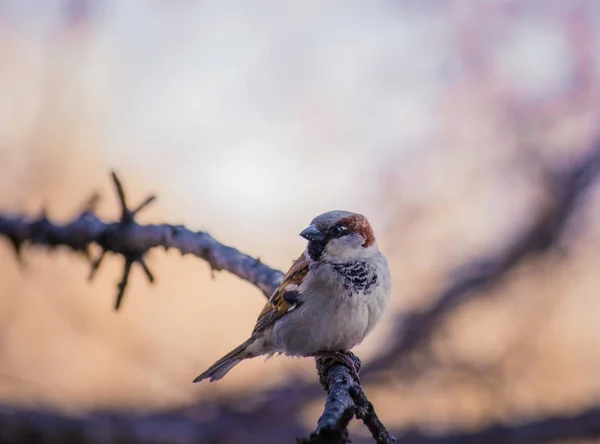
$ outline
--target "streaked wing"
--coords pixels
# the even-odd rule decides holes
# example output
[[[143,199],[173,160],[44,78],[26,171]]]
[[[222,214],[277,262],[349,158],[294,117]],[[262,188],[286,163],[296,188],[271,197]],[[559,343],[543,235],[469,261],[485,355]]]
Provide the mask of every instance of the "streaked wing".
[[[301,303],[298,299],[298,295],[297,290],[308,271],[309,262],[303,253],[295,262],[286,274],[278,288],[273,293],[259,315],[257,322],[254,328],[253,332],[258,332],[270,326],[276,321],[297,307]]]

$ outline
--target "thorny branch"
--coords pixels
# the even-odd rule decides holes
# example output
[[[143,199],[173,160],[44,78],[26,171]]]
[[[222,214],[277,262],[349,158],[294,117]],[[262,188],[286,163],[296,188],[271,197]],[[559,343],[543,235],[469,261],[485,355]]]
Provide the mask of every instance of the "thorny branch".
[[[124,257],[124,269],[122,278],[118,286],[115,309],[119,309],[124,296],[132,266],[136,264],[141,266],[150,282],[154,282],[154,277],[143,260],[150,249],[158,247],[178,249],[182,254],[191,253],[207,261],[213,270],[226,270],[260,288],[267,297],[272,293],[281,280],[283,273],[273,269],[259,261],[219,242],[204,232],[193,232],[182,226],[163,225],[140,225],[135,220],[135,216],[156,198],[152,194],[133,210],[129,208],[123,186],[114,171],[112,177],[117,193],[121,209],[121,216],[119,222],[104,222],[94,214],[94,207],[98,200],[97,194],[93,196],[86,204],[82,213],[71,222],[64,225],[53,224],[44,214],[36,220],[18,216],[5,216],[0,214],[0,234],[8,238],[18,257],[25,243],[45,245],[50,247],[65,246],[88,257],[90,244],[97,244],[102,250],[99,256],[91,262],[90,279],[95,275],[108,251]],[[356,412],[357,416],[367,423],[375,436],[390,436],[381,422],[368,422],[375,416],[371,405],[371,415],[363,415],[368,402],[363,392],[356,402],[350,394],[350,388],[360,387],[354,381],[349,368],[341,364],[333,364],[318,360],[319,375],[328,393],[324,412],[310,441],[335,444],[347,442],[346,427]],[[359,366],[358,357],[351,356]],[[377,440],[378,444],[392,442]]]
[[[94,277],[107,252],[123,255],[125,261],[123,277],[119,284],[115,307],[119,308],[123,298],[132,264],[139,264],[150,281],[155,281],[144,260],[145,256],[152,248],[160,247],[177,249],[183,254],[192,254],[207,261],[212,270],[225,270],[253,284],[262,290],[265,295],[269,297],[280,281],[284,274],[233,248],[222,244],[207,233],[199,231],[195,232],[184,227],[165,224],[157,225],[140,225],[135,220],[135,216],[156,198],[151,195],[133,210],[129,210],[123,188],[114,172],[112,176],[118,195],[121,208],[121,219],[117,222],[106,222],[94,215],[94,207],[98,199],[96,195],[86,204],[83,212],[70,222],[63,225],[52,223],[43,212],[39,218],[29,218],[17,215],[0,214],[0,234],[7,238],[19,257],[25,244],[42,245],[52,248],[64,246],[89,257],[89,248],[93,243],[99,246],[103,252],[91,263],[90,278]]]

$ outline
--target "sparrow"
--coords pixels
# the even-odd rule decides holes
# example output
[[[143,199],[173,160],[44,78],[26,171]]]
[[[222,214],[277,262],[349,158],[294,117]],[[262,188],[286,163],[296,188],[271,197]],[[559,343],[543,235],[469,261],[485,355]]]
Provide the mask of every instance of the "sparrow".
[[[352,361],[343,354],[362,342],[378,323],[387,305],[391,291],[391,278],[387,260],[379,250],[370,224],[362,214],[336,210],[318,216],[299,234],[308,241],[307,248],[293,264],[260,313],[250,338],[223,357],[196,378],[194,383],[207,379],[211,381],[219,380],[241,361],[263,355],[270,357],[276,354],[298,357],[327,357],[338,358],[352,366]]]

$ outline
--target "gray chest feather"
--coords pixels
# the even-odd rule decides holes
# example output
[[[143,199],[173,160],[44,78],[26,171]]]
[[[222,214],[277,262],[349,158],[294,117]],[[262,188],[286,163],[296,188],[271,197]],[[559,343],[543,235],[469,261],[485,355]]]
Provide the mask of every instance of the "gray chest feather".
[[[367,262],[363,261],[354,262],[331,264],[334,270],[342,276],[344,287],[349,290],[350,294],[360,292],[368,294],[378,285],[378,276],[374,267]]]

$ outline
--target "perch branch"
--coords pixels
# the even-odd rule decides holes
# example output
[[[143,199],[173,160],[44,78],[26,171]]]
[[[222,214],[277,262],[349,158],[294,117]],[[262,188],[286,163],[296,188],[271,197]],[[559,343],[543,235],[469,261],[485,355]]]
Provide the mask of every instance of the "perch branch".
[[[388,444],[396,442],[395,438],[390,435],[375,413],[373,406],[368,400],[361,387],[347,363],[343,363],[330,358],[318,358],[316,362],[320,382],[327,395],[324,411],[317,424],[317,428],[308,440],[298,440],[302,444],[344,444],[349,442],[347,427],[349,423],[354,416],[363,421],[378,444]],[[353,363],[358,372],[362,364],[359,358],[349,351],[346,355]]]
[[[333,360],[322,358],[317,358],[316,364],[321,384],[327,393],[324,411],[318,421],[316,429],[308,441],[300,441],[313,444],[344,444],[349,443],[347,427],[355,413],[354,403],[350,395],[350,389],[355,382],[349,367]],[[355,362],[360,366],[360,361],[352,354]]]

